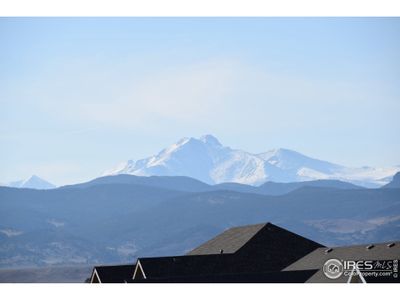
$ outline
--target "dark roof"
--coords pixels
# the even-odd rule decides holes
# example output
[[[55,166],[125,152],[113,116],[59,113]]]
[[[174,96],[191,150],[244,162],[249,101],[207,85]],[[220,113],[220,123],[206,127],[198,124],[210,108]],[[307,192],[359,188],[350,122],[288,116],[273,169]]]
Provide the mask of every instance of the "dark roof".
[[[249,259],[262,260],[277,260],[282,262],[280,263],[286,265],[281,267],[283,268],[319,247],[323,247],[323,245],[275,225],[270,223],[266,223],[250,240],[234,253],[237,255],[248,257]]]
[[[367,283],[400,283],[400,278],[398,277],[396,278],[392,276],[385,277],[383,276],[379,276],[377,277],[367,277],[366,279]]]
[[[220,235],[190,252],[189,255],[181,256],[142,258],[137,259],[147,279],[186,276],[190,276],[244,273],[261,273],[272,272],[281,270],[322,245],[274,225],[270,223],[261,224],[234,228],[226,231]],[[223,248],[223,253],[219,252]],[[196,255],[193,253],[203,253]]]
[[[260,224],[230,228],[212,239],[192,250],[186,255],[194,255],[215,254],[219,254],[221,249],[223,250],[223,253],[234,253],[250,240],[257,232],[267,224],[265,223]]]
[[[317,270],[304,270],[302,271],[272,272],[264,273],[247,273],[225,274],[214,274],[194,276],[170,277],[162,278],[142,279],[129,282],[142,283],[305,283]]]
[[[400,259],[400,241],[392,242],[373,244],[373,247],[368,247],[368,244],[362,245],[339,247],[329,248],[323,247],[316,249],[285,268],[284,271],[315,269],[319,269],[319,271],[312,276],[308,281],[311,282],[347,282],[348,277],[342,276],[334,280],[327,278],[324,274],[322,270],[324,263],[329,259],[334,258],[340,260],[387,260]],[[376,279],[376,281],[383,281],[386,279]],[[367,277],[366,279],[367,283],[369,280]],[[370,279],[372,282],[374,279]]]
[[[232,273],[233,254],[227,254],[225,255],[203,255],[181,256],[161,257],[143,258],[139,258],[137,264],[141,266],[145,276],[147,279],[172,277],[189,276],[194,276],[210,274]]]
[[[190,255],[220,254],[222,249],[224,254],[242,252],[247,252],[251,250],[256,250],[251,245],[256,246],[265,253],[267,247],[270,252],[274,246],[279,252],[286,251],[288,246],[296,245],[297,248],[307,248],[307,253],[322,245],[270,223],[262,223],[260,224],[236,227],[231,228],[189,252],[186,255]]]
[[[131,264],[129,265],[123,265],[101,266],[95,266],[92,273],[92,279],[93,277],[95,272],[97,273],[100,279],[101,283],[124,283],[130,280],[133,276],[134,271],[136,266],[135,264]]]

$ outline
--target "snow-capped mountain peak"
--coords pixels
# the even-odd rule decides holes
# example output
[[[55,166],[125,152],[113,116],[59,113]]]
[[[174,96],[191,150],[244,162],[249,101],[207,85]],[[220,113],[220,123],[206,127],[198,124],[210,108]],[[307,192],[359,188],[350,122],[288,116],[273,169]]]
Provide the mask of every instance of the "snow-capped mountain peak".
[[[199,139],[186,137],[160,151],[158,154],[136,161],[130,160],[120,165],[116,168],[103,174],[104,175],[129,174],[141,176],[157,175],[162,176],[188,176],[212,184],[226,182],[233,182],[256,185],[262,184],[267,181],[286,182],[304,181],[322,179],[336,179],[370,187],[380,186],[390,181],[393,175],[400,170],[400,167],[382,168],[349,168],[326,161],[315,159],[289,149],[279,148],[256,154],[223,146],[216,137],[209,135],[202,135]]]
[[[222,145],[217,138],[212,135],[208,134],[206,135],[201,136],[199,140],[208,145],[212,146],[221,147]]]
[[[23,188],[42,189],[49,189],[56,188],[56,186],[45,180],[35,175],[32,175],[32,176],[24,180],[17,181],[9,183],[8,186],[10,187]]]
[[[325,173],[330,172],[343,168],[342,166],[325,161],[320,160],[309,157],[295,151],[287,149],[281,148],[271,150],[264,153],[259,154],[259,156],[269,163],[278,167],[285,170],[296,169],[301,169],[305,167],[310,168],[316,171]]]

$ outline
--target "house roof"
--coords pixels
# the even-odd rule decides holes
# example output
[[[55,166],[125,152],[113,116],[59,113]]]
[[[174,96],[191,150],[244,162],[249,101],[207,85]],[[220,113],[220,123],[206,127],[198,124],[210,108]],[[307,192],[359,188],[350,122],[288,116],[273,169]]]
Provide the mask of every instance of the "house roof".
[[[389,260],[400,259],[400,241],[383,243],[369,245],[367,244],[361,245],[329,248],[325,247],[321,247],[311,252],[285,268],[284,271],[315,269],[320,269],[307,282],[347,282],[348,277],[342,276],[334,280],[327,278],[324,274],[322,270],[324,264],[327,260],[335,258],[341,261],[346,260],[353,260],[357,261],[362,260]],[[369,281],[373,281],[386,280],[384,279],[372,279],[365,278],[367,282]]]
[[[293,233],[270,223],[261,224],[234,228],[226,231],[220,235],[190,252],[189,255],[179,256],[144,258],[139,258],[138,261],[147,279],[186,276],[191,276],[244,273],[264,273],[268,272],[279,271],[322,245]],[[220,249],[224,250],[221,254]]]
[[[260,229],[264,227],[267,223],[261,223],[263,224],[250,225],[246,226],[234,227],[227,230],[201,245],[187,253],[187,255],[196,255],[215,254],[219,254],[222,249],[224,253],[234,253],[250,240]]]
[[[319,247],[324,247],[323,245],[275,225],[270,223],[266,223],[251,239],[235,252],[235,254],[259,261],[265,261],[270,260],[280,264],[282,269],[285,267]]]
[[[245,273],[223,274],[212,274],[193,276],[194,275],[187,276],[173,277],[157,278],[133,280],[129,282],[142,283],[305,283],[317,270],[302,270],[298,271],[277,272],[257,273]]]
[[[102,283],[113,282],[119,283],[128,282],[348,282],[348,277],[343,276],[334,280],[328,279],[323,273],[322,268],[326,261],[333,258],[341,260],[391,260],[400,258],[400,241],[396,242],[371,245],[363,245],[329,248],[270,223],[260,224],[233,228],[226,231],[183,256],[156,257],[138,258],[136,265],[106,266],[98,266],[93,269],[92,281],[97,275]],[[366,278],[367,282],[398,282],[398,278]],[[356,282],[364,279],[356,276],[350,280]]]
[[[233,259],[232,254],[221,255],[201,255],[181,256],[159,257],[139,258],[137,264],[137,269],[139,266],[142,268],[144,275],[147,279],[162,278],[171,277],[192,276],[204,275],[209,274],[228,273],[231,271]]]
[[[95,266],[92,273],[92,280],[96,273],[102,283],[122,283],[126,282],[132,278],[136,265],[134,264],[131,264],[127,265]]]
[[[275,247],[279,252],[288,250],[287,247],[295,244],[297,248],[307,248],[307,253],[322,245],[280,227],[270,223],[262,223],[260,224],[236,227],[231,228],[187,253],[186,255],[197,255],[220,254],[222,249],[224,254],[250,251],[251,247],[253,251],[257,247],[264,252],[267,247],[269,252]]]

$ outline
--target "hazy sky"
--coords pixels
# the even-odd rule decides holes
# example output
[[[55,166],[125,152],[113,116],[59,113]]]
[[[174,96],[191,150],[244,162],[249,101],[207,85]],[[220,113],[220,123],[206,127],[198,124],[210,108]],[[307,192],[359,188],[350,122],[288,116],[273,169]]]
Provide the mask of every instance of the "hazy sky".
[[[184,136],[198,137],[206,132],[215,135],[223,144],[256,153],[279,147],[292,149],[310,156],[349,166],[390,166],[400,164],[400,19],[367,18],[291,18],[201,18],[197,19],[157,18],[51,18],[0,18],[0,182],[8,182],[36,174],[58,185],[91,179],[124,160],[142,158],[153,154]]]

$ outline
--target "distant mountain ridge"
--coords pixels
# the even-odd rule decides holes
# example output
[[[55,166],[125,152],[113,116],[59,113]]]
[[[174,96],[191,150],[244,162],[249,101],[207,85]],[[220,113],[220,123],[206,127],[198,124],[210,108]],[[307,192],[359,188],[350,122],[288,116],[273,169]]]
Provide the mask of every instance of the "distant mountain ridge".
[[[49,182],[35,175],[33,175],[27,179],[13,182],[9,183],[7,186],[11,187],[20,188],[44,189],[51,189],[56,188],[56,186]]]
[[[400,171],[400,166],[384,168],[363,167],[359,168],[349,168],[336,164],[308,157],[295,151],[287,149],[277,149],[258,154],[254,154],[224,146],[213,135],[204,135],[198,139],[194,138],[184,138],[164,149],[157,154],[137,161],[129,160],[110,171],[104,172],[104,175],[128,174],[140,176],[186,176],[194,178],[209,184],[216,184],[230,182],[252,185],[259,185],[268,181],[281,182],[294,182],[327,179],[344,181],[367,187],[378,187],[388,183],[396,172]]]
[[[161,188],[180,191],[191,192],[197,192],[206,191],[210,190],[210,186],[198,180],[189,177],[181,176],[138,176],[126,174],[118,174],[120,175],[106,176],[97,178],[87,182],[73,185],[69,185],[60,187],[60,189],[73,188],[85,188],[98,185],[116,184],[133,185],[138,185],[148,187]]]
[[[134,261],[137,256],[175,255],[185,253],[229,227],[269,221],[311,239],[327,245],[344,245],[383,242],[400,239],[400,189],[394,188],[368,189],[337,181],[317,181],[298,183],[267,183],[257,187],[234,183],[211,185],[186,177],[139,177],[131,175],[115,175],[96,179],[87,183],[48,190],[41,190],[0,187],[0,268],[14,268],[36,266],[51,266],[125,263]]]
[[[321,180],[298,182],[285,183],[267,182],[259,186],[254,186],[237,183],[225,183],[210,185],[189,177],[181,176],[139,176],[124,174],[105,176],[84,183],[60,187],[60,189],[77,188],[86,188],[99,185],[134,185],[180,191],[193,193],[215,191],[232,191],[246,193],[252,193],[264,195],[282,195],[304,187],[315,187],[337,189],[363,189],[363,187],[349,183],[336,180]]]

